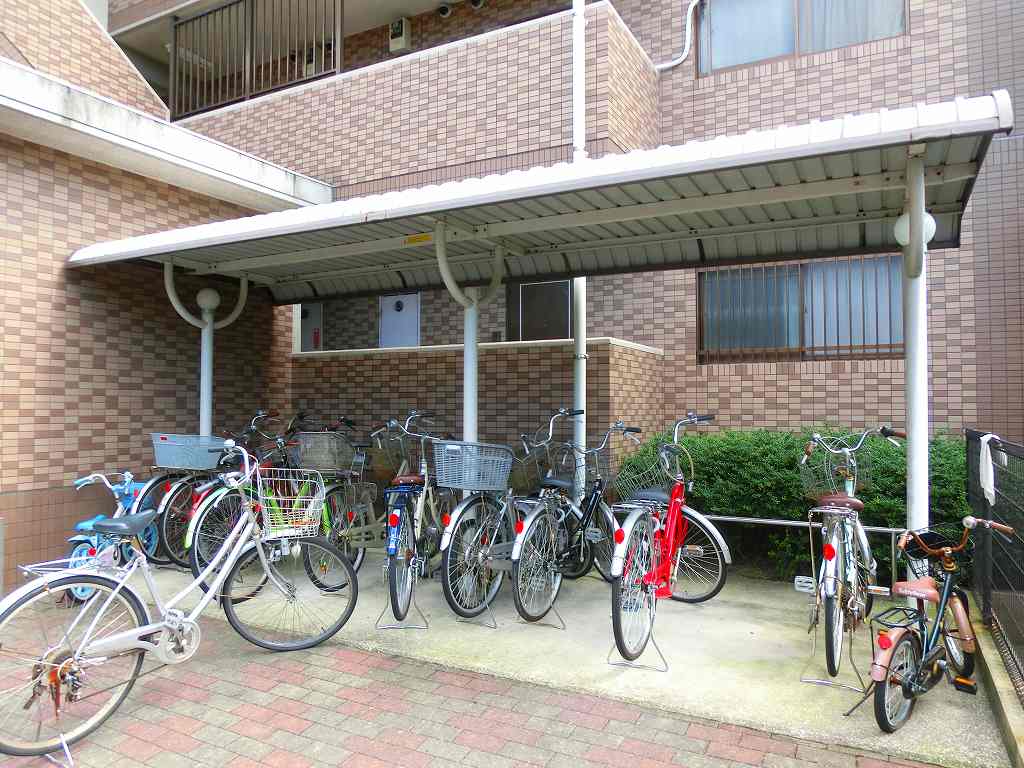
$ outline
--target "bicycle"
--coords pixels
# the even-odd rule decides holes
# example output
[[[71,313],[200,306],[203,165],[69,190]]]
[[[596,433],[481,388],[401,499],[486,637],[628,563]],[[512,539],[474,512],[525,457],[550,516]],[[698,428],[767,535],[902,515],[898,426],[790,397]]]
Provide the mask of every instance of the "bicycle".
[[[966,592],[957,585],[968,557],[971,531],[979,526],[1010,536],[1016,535],[1014,529],[998,522],[967,516],[961,522],[963,531],[958,537],[942,526],[902,534],[897,547],[906,559],[914,579],[894,583],[893,595],[915,599],[916,607],[894,606],[872,619],[872,631],[878,626],[875,652],[871,670],[871,686],[854,709],[873,694],[875,719],[880,728],[887,733],[895,732],[909,720],[917,700],[946,677],[958,691],[976,694],[978,685],[972,678],[974,670],[975,635],[969,616]],[[929,616],[927,605],[935,606],[934,618]]]
[[[845,634],[854,631],[871,613],[877,566],[867,536],[858,516],[865,505],[854,494],[867,483],[869,467],[867,457],[857,457],[869,435],[878,434],[898,446],[895,437],[905,438],[905,433],[884,426],[853,435],[825,437],[815,433],[805,447],[799,468],[805,492],[816,504],[808,513],[812,571],[812,578],[798,577],[794,583],[798,590],[816,595],[811,615],[810,630],[816,629],[823,611],[825,619],[825,655],[828,674],[832,677],[839,675]],[[815,566],[817,552],[814,545],[813,524],[818,517],[822,528],[821,566]]]
[[[427,461],[427,445],[437,439],[427,434],[414,432],[409,428],[415,420],[424,416],[424,412],[412,411],[404,424],[392,418],[383,429],[395,430],[406,437],[420,440],[419,474],[398,475],[385,491],[387,523],[386,558],[385,565],[391,608],[396,621],[404,621],[412,603],[416,579],[420,576],[429,576],[440,564],[441,531],[448,520],[454,497],[450,489],[438,487]],[[380,435],[380,429],[370,436]]]
[[[318,536],[324,488],[318,473],[300,470],[275,470],[276,475],[265,474],[247,452],[228,441],[222,449],[240,455],[243,468],[235,484],[251,483],[257,493],[202,576],[167,600],[162,600],[138,535],[157,518],[155,510],[103,521],[95,526],[102,535],[133,544],[135,555],[125,567],[115,567],[108,546],[88,567],[70,568],[65,560],[26,567],[36,578],[0,601],[0,708],[0,753],[30,757],[65,749],[94,731],[118,709],[139,677],[145,654],[150,652],[163,664],[180,664],[194,656],[202,639],[197,619],[217,595],[230,624],[243,638],[262,648],[278,651],[308,649],[333,636],[350,618],[358,597],[358,584],[348,560],[327,540]],[[212,578],[214,586],[188,614],[178,607],[196,589],[203,578]],[[139,571],[159,613],[154,621],[131,580]],[[85,587],[96,591],[81,605],[67,598],[68,592]],[[313,565],[318,579],[308,579],[309,565]]]
[[[605,455],[611,436],[618,432],[640,444],[635,435],[642,431],[618,421],[608,429],[602,441],[596,448],[585,450],[572,446],[573,463],[584,469],[589,490],[580,506],[572,500],[573,482],[552,474],[541,479],[541,490],[533,508],[517,526],[517,536],[512,555],[515,606],[524,621],[535,622],[543,618],[554,603],[558,589],[547,590],[548,586],[554,587],[555,574],[572,579],[582,578],[596,562],[603,578],[610,579],[611,548],[617,521],[604,500],[607,472]],[[547,441],[520,437],[529,452],[536,453],[550,442],[556,419],[572,415],[571,411],[562,409],[550,418]]]
[[[639,465],[626,465],[615,481],[616,489],[624,500],[612,509],[629,514],[614,535],[615,547],[612,560],[612,623],[616,647],[623,658],[633,662],[642,654],[652,636],[657,604],[662,598],[691,603],[705,602],[716,596],[725,585],[731,554],[723,536],[710,520],[686,503],[686,492],[692,491],[694,471],[692,457],[679,440],[680,427],[709,423],[715,416],[691,413],[674,423],[672,442],[662,445],[658,451],[658,463],[647,468]],[[689,474],[683,473],[680,461],[684,455],[688,460]],[[671,488],[663,487],[667,476]]]

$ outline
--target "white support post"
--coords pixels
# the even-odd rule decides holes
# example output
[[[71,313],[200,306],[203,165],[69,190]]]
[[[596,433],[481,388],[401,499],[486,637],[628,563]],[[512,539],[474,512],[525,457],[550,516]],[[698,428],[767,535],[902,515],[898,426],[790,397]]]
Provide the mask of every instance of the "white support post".
[[[572,127],[573,159],[578,160],[587,157],[586,146],[586,55],[585,10],[586,0],[573,0],[572,37]]]
[[[904,250],[903,309],[904,319],[907,483],[907,527],[912,530],[929,526],[929,431],[927,289],[927,243],[934,234],[934,222],[925,210],[924,159],[918,155],[909,157],[907,173],[907,217],[909,226],[905,238],[897,234],[897,239],[906,243]]]
[[[464,308],[463,415],[463,440],[473,442],[478,441],[478,330],[479,314],[478,289],[466,289],[466,295],[473,300]]]
[[[574,367],[573,409],[584,412],[574,417],[574,441],[580,450],[585,450],[587,442],[586,390],[587,386],[587,338],[586,334],[587,320],[586,304],[587,298],[586,277],[577,277],[572,280],[572,326],[574,342]],[[578,462],[574,483],[574,493],[577,500],[582,499],[585,492],[586,470],[584,463]]]
[[[200,419],[199,434],[203,436],[212,436],[213,408],[213,368],[214,346],[214,312],[210,310],[203,310],[202,315],[204,324],[201,330],[200,369],[200,398],[199,411]]]

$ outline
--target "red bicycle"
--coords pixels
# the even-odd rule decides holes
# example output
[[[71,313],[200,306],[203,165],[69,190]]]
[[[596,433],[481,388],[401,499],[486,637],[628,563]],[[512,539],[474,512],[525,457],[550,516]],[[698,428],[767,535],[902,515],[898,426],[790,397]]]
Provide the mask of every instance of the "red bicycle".
[[[624,524],[614,535],[616,544],[612,562],[612,622],[616,645],[623,658],[633,661],[643,653],[652,635],[657,601],[668,598],[693,603],[709,600],[719,593],[725,584],[731,554],[723,536],[710,520],[686,503],[686,493],[691,490],[694,472],[692,458],[684,446],[679,443],[679,433],[682,426],[709,423],[714,415],[698,415],[692,412],[674,424],[672,443],[663,444],[658,451],[659,463],[645,468],[624,467],[614,484],[622,501],[613,508],[616,513],[628,515]],[[688,466],[688,475],[682,469],[683,456]]]

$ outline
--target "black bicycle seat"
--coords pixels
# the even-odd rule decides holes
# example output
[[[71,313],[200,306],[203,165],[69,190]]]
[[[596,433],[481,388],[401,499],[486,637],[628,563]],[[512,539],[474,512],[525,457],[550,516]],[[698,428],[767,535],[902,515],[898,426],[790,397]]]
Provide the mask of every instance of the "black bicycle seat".
[[[654,502],[667,505],[669,502],[669,492],[663,488],[652,487],[639,490],[634,493],[630,496],[631,500]]]
[[[132,537],[137,536],[157,518],[157,510],[153,509],[138,513],[115,518],[105,519],[94,523],[93,530],[98,533],[111,536],[126,537]]]

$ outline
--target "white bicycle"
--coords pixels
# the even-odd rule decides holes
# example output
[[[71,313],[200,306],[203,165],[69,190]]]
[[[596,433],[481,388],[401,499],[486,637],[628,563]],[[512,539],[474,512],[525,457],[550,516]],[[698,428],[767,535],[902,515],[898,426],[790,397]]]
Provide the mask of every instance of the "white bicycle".
[[[321,524],[324,496],[323,478],[316,471],[260,468],[252,456],[229,440],[224,450],[242,457],[242,472],[228,476],[226,481],[243,490],[244,512],[202,574],[167,601],[163,601],[138,536],[156,518],[156,510],[97,522],[96,531],[115,542],[86,563],[59,561],[24,568],[36,577],[0,602],[0,754],[32,756],[63,750],[94,731],[118,709],[139,677],[147,651],[164,664],[179,664],[193,657],[202,636],[197,620],[214,598],[219,599],[230,625],[245,639],[263,648],[278,651],[305,649],[324,642],[342,628],[352,614],[359,594],[355,574],[346,557],[324,537],[316,536]],[[155,605],[157,617],[154,621],[131,579],[140,571]],[[114,566],[114,550],[127,540],[134,544],[134,557],[122,567]],[[187,597],[198,593],[201,599],[189,612],[179,607]],[[83,603],[72,597],[86,588],[94,591]],[[199,585],[209,578],[212,589],[203,593]]]

